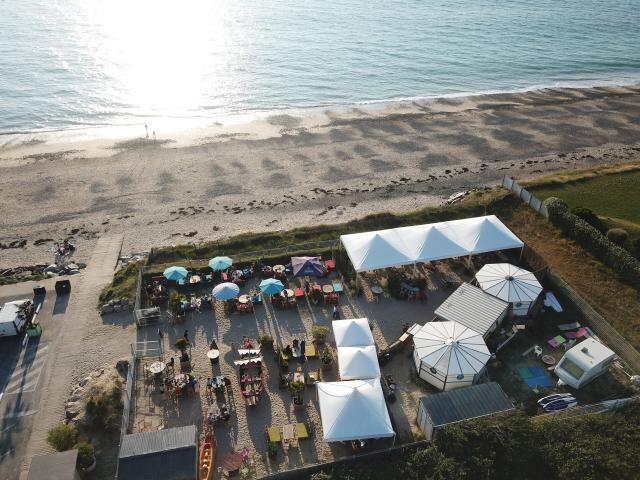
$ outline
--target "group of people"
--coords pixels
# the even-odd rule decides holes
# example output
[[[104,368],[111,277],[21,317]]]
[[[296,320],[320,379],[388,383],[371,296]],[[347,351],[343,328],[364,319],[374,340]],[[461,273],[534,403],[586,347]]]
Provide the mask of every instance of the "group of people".
[[[222,403],[219,408],[219,413],[217,414],[211,411],[207,415],[207,421],[210,425],[216,423],[214,422],[220,421],[227,422],[230,418],[230,413],[228,408],[226,404]]]
[[[303,339],[299,341],[295,338],[292,343],[293,346],[287,345],[283,348],[283,352],[286,356],[291,357],[298,358],[303,363],[306,359],[305,350],[306,352],[306,341]]]

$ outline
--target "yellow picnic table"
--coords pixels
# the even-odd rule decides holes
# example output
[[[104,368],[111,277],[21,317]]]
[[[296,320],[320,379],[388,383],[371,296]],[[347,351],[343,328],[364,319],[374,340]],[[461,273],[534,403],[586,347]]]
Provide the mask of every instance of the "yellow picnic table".
[[[281,439],[280,431],[280,427],[276,426],[271,426],[267,428],[267,433],[269,441],[269,442],[280,443]]]
[[[305,346],[305,356],[308,358],[315,358],[317,355],[316,349],[313,343],[306,343]]]
[[[304,439],[309,438],[309,433],[305,424],[303,423],[297,423],[296,426],[296,434],[298,439]]]

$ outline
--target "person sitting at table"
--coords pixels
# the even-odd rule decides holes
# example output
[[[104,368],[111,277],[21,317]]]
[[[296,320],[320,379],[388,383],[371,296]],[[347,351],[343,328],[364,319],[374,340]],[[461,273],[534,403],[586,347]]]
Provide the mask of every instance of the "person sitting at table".
[[[213,380],[209,377],[208,376],[206,383],[206,384],[207,391],[210,395],[213,387]]]
[[[170,357],[170,360],[168,364],[172,369],[174,367],[175,363],[174,357]]]
[[[290,357],[292,356],[292,349],[290,345],[286,345],[286,346],[283,350],[284,354]]]

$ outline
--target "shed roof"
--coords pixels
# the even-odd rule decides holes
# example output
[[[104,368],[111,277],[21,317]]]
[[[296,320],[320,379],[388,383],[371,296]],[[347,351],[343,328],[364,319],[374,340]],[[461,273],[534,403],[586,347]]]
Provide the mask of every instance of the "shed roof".
[[[70,450],[46,455],[40,455],[33,457],[29,470],[28,476],[28,480],[72,480],[79,479],[76,469],[76,465],[78,453],[77,449]]]
[[[441,426],[461,421],[497,413],[513,410],[513,405],[504,392],[499,384],[494,382],[489,382],[426,396],[420,400],[435,426]]]
[[[197,452],[196,428],[193,424],[189,426],[181,427],[151,432],[145,432],[127,435],[123,439],[120,451],[118,465],[118,480],[124,480],[144,478],[152,478],[156,480],[177,480],[196,479],[197,469],[196,462]]]
[[[435,315],[447,321],[453,321],[465,326],[479,333],[484,336],[509,307],[509,304],[491,295],[486,293],[480,289],[467,283],[463,283],[434,311]]]

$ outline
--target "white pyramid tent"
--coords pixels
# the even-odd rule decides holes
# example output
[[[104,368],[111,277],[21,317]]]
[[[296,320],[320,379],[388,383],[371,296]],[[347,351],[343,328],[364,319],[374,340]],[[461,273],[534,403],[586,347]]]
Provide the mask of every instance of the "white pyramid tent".
[[[420,377],[441,390],[450,390],[473,384],[482,373],[491,355],[481,335],[474,331],[456,322],[430,322],[424,325],[413,337],[414,345],[414,359],[417,371]]]
[[[410,248],[412,257],[417,261],[424,262],[468,255],[468,251],[451,236],[454,234],[453,230],[444,223],[397,228],[396,230]]]
[[[479,285],[482,290],[513,305],[513,311],[515,315],[527,315],[532,304],[536,302],[543,289],[533,273],[519,267],[506,263],[501,263],[497,264],[488,264],[482,267],[475,275]]]
[[[383,230],[378,231],[347,235],[343,235],[341,238],[353,265],[357,272],[361,272],[370,270],[414,263],[408,252],[408,248],[399,236],[394,230]]]
[[[448,222],[455,233],[455,238],[457,238],[459,243],[465,247],[470,254],[476,254],[506,249],[519,248],[523,246],[523,242],[514,234],[494,215],[480,217]]]
[[[375,346],[370,345],[368,346],[340,347],[337,350],[340,380],[370,379],[380,377],[380,370]]]
[[[367,318],[361,318],[357,319],[353,319],[337,320],[332,322],[332,326],[337,347],[367,346],[374,345],[374,340],[369,326],[369,322]]]
[[[318,399],[323,430],[323,439],[327,442],[332,442],[391,437],[395,435],[390,420],[379,379],[370,379],[327,383],[321,382],[317,384]]]

